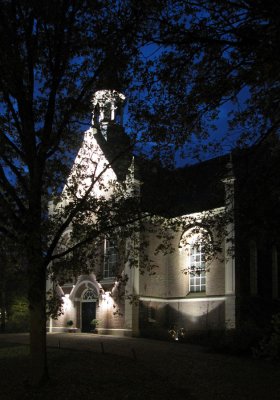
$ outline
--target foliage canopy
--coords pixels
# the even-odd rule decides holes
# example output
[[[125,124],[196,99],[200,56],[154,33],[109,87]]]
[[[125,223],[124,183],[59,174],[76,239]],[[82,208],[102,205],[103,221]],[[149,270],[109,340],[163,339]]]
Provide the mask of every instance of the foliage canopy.
[[[229,0],[213,0],[186,1],[166,0],[155,4],[150,16],[150,25],[146,35],[149,55],[139,66],[139,84],[136,90],[142,90],[143,96],[136,95],[137,105],[133,113],[137,123],[137,130],[141,129],[146,139],[154,143],[155,151],[173,149],[182,149],[186,160],[200,156],[212,150],[220,152],[229,151],[232,147],[255,143],[272,132],[279,132],[279,78],[280,6],[278,0]],[[219,123],[223,117],[229,125],[225,132],[220,132]]]

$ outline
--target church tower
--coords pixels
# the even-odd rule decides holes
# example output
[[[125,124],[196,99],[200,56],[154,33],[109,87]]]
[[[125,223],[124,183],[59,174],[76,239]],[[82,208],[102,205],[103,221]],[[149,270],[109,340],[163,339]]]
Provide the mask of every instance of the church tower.
[[[93,127],[100,130],[102,135],[107,142],[108,139],[108,129],[109,125],[122,125],[123,121],[123,104],[125,100],[125,96],[121,93],[115,90],[99,90],[95,92],[92,102],[93,106],[93,114],[92,123]]]
[[[98,89],[94,94],[92,100],[93,109],[92,114],[92,131],[98,144],[115,172],[119,181],[124,181],[128,172],[128,169],[131,164],[132,158],[132,145],[129,137],[125,132],[123,125],[123,113],[125,98],[124,94],[114,89]],[[104,87],[112,87],[112,85],[104,85]]]

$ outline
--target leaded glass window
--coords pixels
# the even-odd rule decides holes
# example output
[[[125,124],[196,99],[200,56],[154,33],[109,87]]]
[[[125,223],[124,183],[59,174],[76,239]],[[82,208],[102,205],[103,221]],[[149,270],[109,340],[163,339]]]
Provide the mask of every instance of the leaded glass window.
[[[184,269],[182,270],[184,274],[188,275],[188,292],[206,292],[206,265],[208,260],[211,255],[212,247],[212,242],[210,234],[207,230],[202,227],[198,226],[194,226],[184,232],[181,238],[179,247],[181,251],[184,251],[185,256]]]
[[[190,292],[204,292],[206,289],[206,284],[205,261],[205,256],[204,247],[201,243],[197,242],[190,246],[189,267],[189,288]]]
[[[94,291],[95,290],[89,289],[83,294],[83,300],[91,300],[96,299],[96,295]]]
[[[114,241],[112,240],[105,239],[104,261],[103,277],[104,279],[108,278],[112,278],[116,276],[117,263],[118,259],[117,249]]]

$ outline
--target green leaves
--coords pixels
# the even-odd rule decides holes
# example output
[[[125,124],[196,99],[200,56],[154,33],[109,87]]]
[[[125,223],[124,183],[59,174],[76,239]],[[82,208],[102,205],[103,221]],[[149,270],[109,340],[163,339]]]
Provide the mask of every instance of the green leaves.
[[[155,51],[144,60],[138,70],[136,90],[142,90],[142,97],[130,108],[135,121],[135,130],[141,131],[145,140],[153,142],[154,154],[166,154],[167,164],[177,150],[185,147],[187,158],[191,159],[194,145],[190,147],[190,142],[194,143],[198,142],[197,148],[201,158],[205,157],[205,150],[201,149],[201,143],[207,143],[207,135],[212,135],[213,149],[222,139],[225,146],[234,147],[238,141],[238,146],[252,144],[260,137],[270,134],[270,127],[275,132],[279,131],[279,39],[279,5],[276,1],[270,2],[260,1],[256,2],[218,1],[188,2],[174,1],[162,2],[161,8],[155,7],[151,15],[154,25],[147,35],[151,44],[155,45]],[[224,120],[229,123],[225,132],[219,131],[213,133],[213,124],[219,125],[218,115],[221,109],[225,115]]]

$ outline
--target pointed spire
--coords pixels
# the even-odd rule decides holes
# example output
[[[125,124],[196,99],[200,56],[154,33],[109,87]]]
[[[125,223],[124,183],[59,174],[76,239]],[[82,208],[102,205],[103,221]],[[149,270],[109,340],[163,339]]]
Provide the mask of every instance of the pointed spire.
[[[225,183],[230,183],[234,182],[235,178],[234,171],[233,162],[232,153],[229,154],[229,159],[226,165],[226,170],[224,178],[221,180]]]
[[[140,189],[141,183],[138,178],[137,175],[137,166],[135,163],[135,159],[133,155],[131,163],[128,169],[128,174],[127,172],[126,180],[127,184],[130,189],[127,191],[134,196],[140,197]]]
[[[129,172],[131,177],[135,178],[135,158],[133,155],[132,160],[130,167],[128,169]]]

